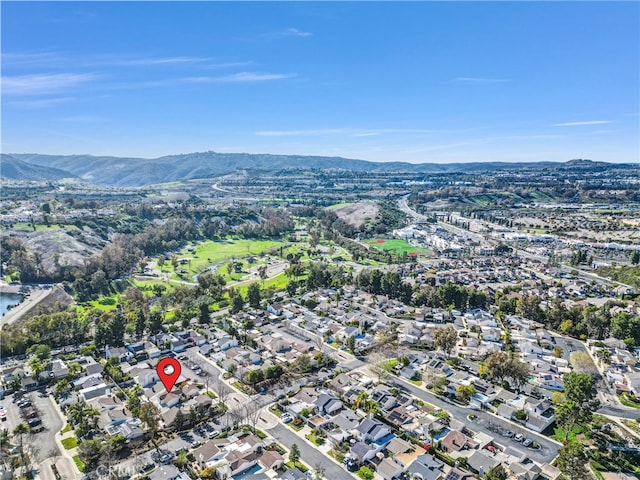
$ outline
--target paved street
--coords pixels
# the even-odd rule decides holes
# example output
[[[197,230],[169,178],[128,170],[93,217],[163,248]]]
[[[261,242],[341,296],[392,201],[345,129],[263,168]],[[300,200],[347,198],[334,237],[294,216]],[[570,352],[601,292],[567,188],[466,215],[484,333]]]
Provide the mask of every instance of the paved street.
[[[520,427],[513,423],[486,412],[477,411],[446,401],[422,388],[416,386],[399,378],[395,378],[387,382],[399,384],[415,396],[435,406],[447,411],[456,419],[466,424],[471,431],[482,432],[495,438],[496,442],[508,447],[514,447],[526,453],[529,458],[539,462],[551,462],[555,457],[560,445],[544,436],[535,433],[525,428]],[[523,447],[516,442],[502,436],[500,433],[509,430],[518,433],[539,443],[542,447],[537,450]],[[479,417],[474,421],[468,421],[467,416],[473,412]]]
[[[276,426],[268,430],[268,433],[288,449],[290,449],[292,444],[297,444],[301,454],[301,458],[303,462],[313,469],[315,465],[322,465],[325,469],[325,477],[329,479],[338,479],[351,478],[352,476],[348,471],[335,463],[323,453],[309,444],[302,438],[298,436],[290,429],[282,424]]]

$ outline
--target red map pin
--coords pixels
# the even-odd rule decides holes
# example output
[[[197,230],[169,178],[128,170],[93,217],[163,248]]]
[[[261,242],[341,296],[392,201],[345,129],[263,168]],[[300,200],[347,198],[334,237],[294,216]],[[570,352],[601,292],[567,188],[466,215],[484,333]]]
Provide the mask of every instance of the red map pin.
[[[156,369],[159,377],[168,392],[172,389],[181,373],[181,365],[179,361],[171,357],[162,358],[158,363]]]

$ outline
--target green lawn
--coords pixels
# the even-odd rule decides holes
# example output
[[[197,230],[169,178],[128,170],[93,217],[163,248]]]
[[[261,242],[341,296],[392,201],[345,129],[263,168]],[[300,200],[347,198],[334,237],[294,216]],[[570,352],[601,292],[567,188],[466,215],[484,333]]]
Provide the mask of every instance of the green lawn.
[[[65,449],[69,450],[78,446],[77,438],[73,437],[69,437],[64,439],[61,442]]]
[[[301,471],[304,473],[304,472],[308,471],[308,468],[303,464],[299,462],[294,463],[290,461],[288,462],[285,463],[285,464],[288,468],[292,468],[296,467]]]
[[[569,433],[567,439],[571,441],[576,440],[576,436],[584,432],[584,427],[575,425]],[[554,433],[551,437],[560,442],[564,442],[565,438],[566,430],[558,427],[554,429]]]
[[[334,210],[342,208],[353,205],[355,203],[351,202],[342,202],[344,203],[340,203],[332,205],[328,207],[325,208],[328,210]]]
[[[73,459],[78,468],[80,472],[83,472],[85,468],[85,466],[84,462],[80,459],[78,455],[75,455],[74,457],[73,455]]]
[[[325,441],[325,439],[321,437],[317,436],[312,433],[306,434],[306,438],[310,441],[315,445],[318,446],[322,445]]]
[[[640,403],[639,403],[635,401],[627,394],[623,394],[619,396],[619,398],[620,402],[624,405],[628,407],[639,409],[640,409]]]
[[[36,230],[37,231],[54,230],[67,229],[69,230],[78,228],[74,225],[64,225],[60,226],[59,224],[52,224],[48,226],[41,224],[35,224]],[[19,223],[14,224],[13,228],[19,230],[26,230],[33,231],[33,227],[28,223]]]
[[[71,426],[72,425],[68,424],[61,430],[61,434],[63,434],[69,431],[71,431]]]
[[[178,260],[190,260],[190,263],[177,266],[189,272],[183,277],[190,277],[195,274],[199,273],[209,266],[233,258],[239,259],[251,255],[260,255],[265,253],[272,249],[286,245],[284,241],[270,240],[236,239],[229,239],[218,241],[206,241],[197,245],[194,249],[193,253],[187,250],[183,250],[178,256]],[[165,264],[163,270],[171,267]]]
[[[365,242],[376,249],[377,249],[391,252],[397,254],[416,252],[419,254],[428,254],[428,249],[417,247],[411,245],[406,241],[402,239],[372,239]]]

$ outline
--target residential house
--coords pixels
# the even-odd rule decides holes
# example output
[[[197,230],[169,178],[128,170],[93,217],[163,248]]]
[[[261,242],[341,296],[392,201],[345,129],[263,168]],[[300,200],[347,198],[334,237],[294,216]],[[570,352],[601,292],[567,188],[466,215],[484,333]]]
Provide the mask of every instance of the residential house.
[[[404,466],[400,464],[393,459],[389,458],[384,458],[378,465],[376,470],[377,474],[381,476],[383,480],[390,480],[394,479],[399,478],[404,471]]]
[[[422,480],[440,480],[444,478],[444,464],[431,455],[429,454],[424,454],[419,456],[408,466],[407,471],[411,478]]]
[[[390,431],[388,427],[376,419],[366,417],[356,428],[355,435],[362,441],[377,441],[388,435]]]

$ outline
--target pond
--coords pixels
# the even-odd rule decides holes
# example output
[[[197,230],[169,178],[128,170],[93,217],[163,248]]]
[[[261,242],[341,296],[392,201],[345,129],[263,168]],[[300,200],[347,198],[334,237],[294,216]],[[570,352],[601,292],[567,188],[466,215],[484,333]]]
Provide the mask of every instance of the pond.
[[[4,316],[12,307],[17,305],[21,303],[23,299],[23,295],[15,293],[6,293],[0,292],[0,316]]]

